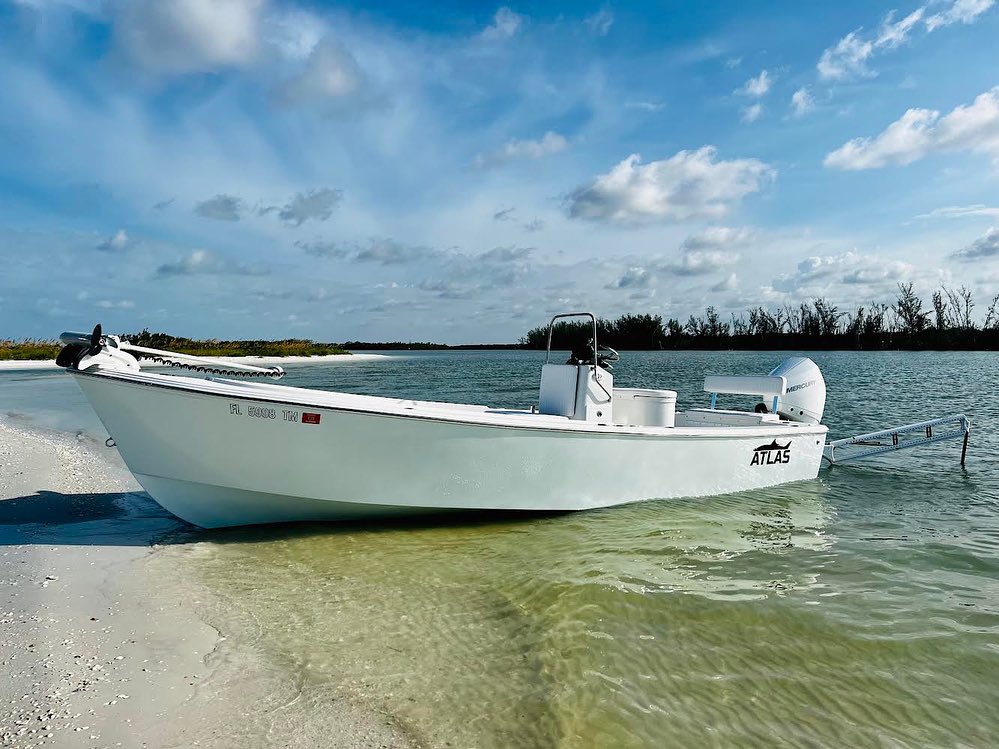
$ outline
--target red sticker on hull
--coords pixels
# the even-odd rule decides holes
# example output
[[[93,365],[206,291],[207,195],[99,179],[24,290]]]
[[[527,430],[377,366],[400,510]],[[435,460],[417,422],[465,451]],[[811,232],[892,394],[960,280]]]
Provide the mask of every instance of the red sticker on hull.
[[[317,413],[303,412],[302,415],[302,424],[320,424],[321,415]]]

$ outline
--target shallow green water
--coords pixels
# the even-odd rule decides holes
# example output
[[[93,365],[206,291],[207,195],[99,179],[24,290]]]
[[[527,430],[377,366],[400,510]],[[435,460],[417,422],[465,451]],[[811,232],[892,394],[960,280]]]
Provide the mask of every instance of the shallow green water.
[[[993,354],[815,353],[830,388],[826,420],[834,437],[962,410],[974,418],[967,471],[958,469],[959,443],[946,443],[866,465],[823,470],[819,480],[770,490],[696,500],[660,501],[595,512],[530,519],[491,518],[440,523],[337,526],[311,525],[205,532],[169,549],[157,563],[178,562],[214,595],[206,613],[234,641],[257,649],[305,694],[368,700],[398,717],[417,737],[431,746],[878,746],[994,746],[999,740],[999,463],[995,457],[999,358]],[[285,382],[376,394],[525,406],[534,401],[539,357],[525,352],[420,355],[375,362],[293,369]],[[781,353],[625,353],[615,384],[670,387],[680,392],[681,407],[705,402],[698,386],[704,373],[766,373]],[[46,391],[64,393],[61,420],[89,418],[55,379]],[[21,377],[19,395],[41,392],[41,382]]]

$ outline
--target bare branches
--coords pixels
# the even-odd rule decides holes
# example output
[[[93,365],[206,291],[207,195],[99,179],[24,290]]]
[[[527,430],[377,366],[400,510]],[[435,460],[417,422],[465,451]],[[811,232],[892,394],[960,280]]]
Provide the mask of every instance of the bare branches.
[[[710,305],[702,315],[690,315],[685,323],[673,317],[664,323],[659,315],[625,315],[615,321],[599,320],[598,325],[601,340],[621,348],[647,349],[664,348],[842,348],[881,349],[885,348],[978,349],[999,349],[999,293],[994,297],[980,326],[974,319],[975,304],[972,292],[965,286],[955,289],[942,287],[932,294],[932,307],[926,310],[912,283],[900,283],[894,303],[875,302],[846,313],[822,296],[796,305],[785,304],[771,309],[762,305],[750,308],[746,313],[732,313],[724,323],[718,310]],[[547,338],[547,328],[537,328],[520,340],[523,345],[543,348]]]

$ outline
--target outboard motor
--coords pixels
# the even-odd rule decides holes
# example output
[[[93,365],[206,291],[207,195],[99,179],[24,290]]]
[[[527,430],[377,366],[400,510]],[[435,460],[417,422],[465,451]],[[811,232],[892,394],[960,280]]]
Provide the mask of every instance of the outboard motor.
[[[826,389],[824,379],[819,368],[811,359],[804,357],[792,357],[785,360],[768,374],[772,376],[782,376],[786,378],[787,386],[785,395],[777,398],[777,413],[786,420],[808,424],[820,424],[825,405]]]

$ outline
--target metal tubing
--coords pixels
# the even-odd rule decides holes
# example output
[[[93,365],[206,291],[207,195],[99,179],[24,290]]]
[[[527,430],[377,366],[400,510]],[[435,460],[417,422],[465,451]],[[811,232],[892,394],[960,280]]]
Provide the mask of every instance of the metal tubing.
[[[571,313],[563,313],[553,316],[549,324],[546,357],[545,364],[549,363],[554,326],[556,320],[560,318],[565,318],[582,316],[591,318],[593,330],[593,341],[594,365],[596,365],[597,347],[597,320],[594,314],[590,312],[573,312]]]
[[[276,366],[267,368],[226,360],[179,353],[138,346],[122,340],[117,346],[123,351],[139,353],[169,359],[177,359],[203,363],[216,367],[224,367],[230,369],[239,369],[250,372],[275,374],[278,370],[283,373],[282,367]]]
[[[899,427],[891,428],[857,436],[837,440],[827,443],[832,446],[839,446],[877,439],[895,434],[902,434],[914,431],[920,431],[929,426],[934,426],[945,423],[951,423],[960,421],[964,431],[970,431],[970,422],[964,414],[957,414],[916,423]]]
[[[906,449],[941,441],[955,439],[963,437],[961,465],[964,466],[970,431],[970,420],[965,414],[958,414],[828,442],[822,454],[832,464],[841,463],[902,449]],[[836,448],[846,446],[868,446],[870,449],[837,458]],[[934,431],[934,427],[942,424],[959,426],[951,431]],[[900,435],[905,435],[917,432],[916,438],[900,439]],[[888,444],[881,443],[882,439],[891,440]]]

